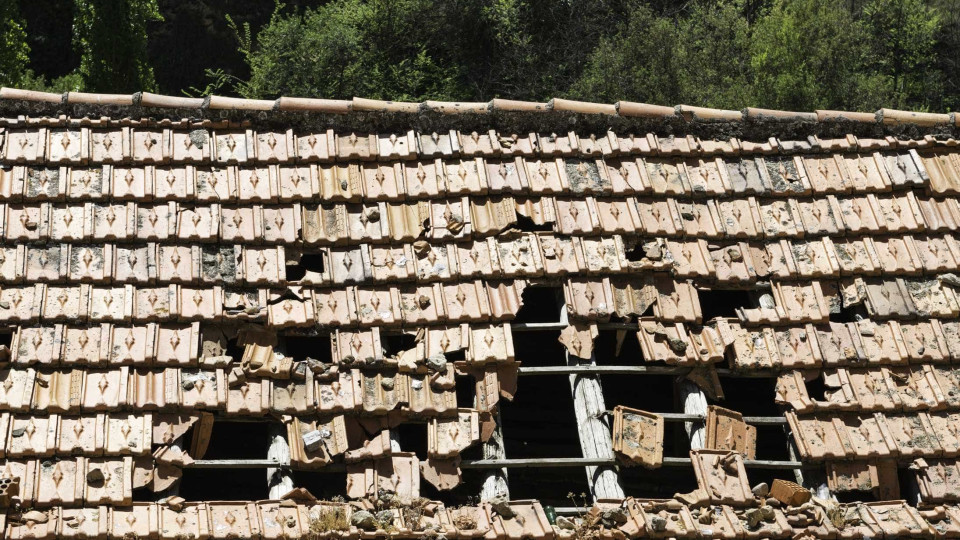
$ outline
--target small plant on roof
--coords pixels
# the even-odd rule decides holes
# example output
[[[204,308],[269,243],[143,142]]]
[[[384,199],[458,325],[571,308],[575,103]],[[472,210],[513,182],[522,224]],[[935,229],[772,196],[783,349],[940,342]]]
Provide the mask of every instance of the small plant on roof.
[[[587,508],[587,493],[580,493],[579,497],[571,492],[568,497],[577,510],[577,516],[573,518],[562,516],[557,518],[557,525],[562,529],[572,530],[576,540],[595,540],[600,537],[603,527],[614,528],[627,520],[622,510],[617,509],[602,511],[595,507]]]
[[[477,507],[468,504],[451,508],[450,511],[453,525],[459,530],[472,530],[476,529],[478,525],[477,514]]]
[[[307,540],[315,540],[325,536],[332,531],[345,531],[349,530],[349,524],[346,513],[346,508],[342,506],[330,506],[322,505],[317,517],[312,517],[309,523],[308,536]]]

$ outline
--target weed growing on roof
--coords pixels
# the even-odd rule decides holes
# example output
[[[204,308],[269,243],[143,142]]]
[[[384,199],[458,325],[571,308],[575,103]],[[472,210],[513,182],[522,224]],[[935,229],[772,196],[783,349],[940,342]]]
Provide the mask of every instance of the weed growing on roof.
[[[592,512],[588,510],[587,494],[582,491],[579,495],[569,492],[567,496],[577,510],[577,516],[564,524],[564,528],[572,528],[575,540],[594,540],[600,537],[600,531],[602,527],[600,512]],[[561,522],[561,519],[566,520],[570,518],[558,517],[558,526]]]
[[[394,522],[393,510],[398,510],[405,527],[413,531],[421,532],[427,529],[423,522],[424,512],[425,507],[431,503],[430,499],[422,497],[417,497],[406,499],[386,490],[380,490],[377,498],[370,500],[375,510],[375,515],[381,528],[388,532],[396,532],[397,528]]]
[[[477,515],[478,509],[474,506],[465,506],[454,507],[450,509],[450,512],[453,524],[458,530],[473,530],[477,528],[478,524]]]
[[[414,499],[407,505],[400,507],[401,512],[404,524],[410,529],[414,531],[421,531],[425,528],[422,521],[424,510],[424,506],[430,502],[428,498],[419,497]]]
[[[328,507],[322,506],[320,511],[317,517],[311,519],[308,526],[308,531],[307,540],[315,540],[322,537],[327,533],[331,531],[348,531],[350,527],[347,518],[346,511],[346,507],[340,506],[334,506]]]
[[[837,504],[826,509],[826,515],[832,525],[838,529],[843,529],[851,519],[849,518],[847,509]]]
[[[577,510],[578,515],[582,515],[586,511],[587,501],[586,499],[587,495],[585,492],[582,492],[578,495],[572,492],[568,492],[567,497],[571,502]]]

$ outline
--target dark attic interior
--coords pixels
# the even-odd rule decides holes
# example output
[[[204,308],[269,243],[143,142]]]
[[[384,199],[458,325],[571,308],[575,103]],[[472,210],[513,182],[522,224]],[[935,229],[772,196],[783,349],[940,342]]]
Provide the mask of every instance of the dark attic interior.
[[[622,490],[638,498],[665,499],[697,489],[697,480],[689,466],[689,450],[702,448],[707,407],[724,407],[723,413],[747,418],[741,426],[752,425],[749,459],[751,482],[771,484],[776,477],[793,482],[804,479],[775,390],[776,381],[772,373],[741,373],[720,367],[715,383],[728,394],[706,396],[685,376],[691,369],[645,355],[635,335],[639,326],[635,316],[598,324],[589,358],[575,357],[562,342],[564,296],[560,286],[546,284],[523,289],[521,306],[511,323],[514,355],[519,363],[517,389],[513,399],[499,401],[496,439],[461,450],[462,481],[454,488],[441,490],[429,484],[420,484],[421,495],[456,506],[475,502],[491,470],[503,474],[512,499],[536,499],[563,515],[581,512],[594,497],[584,464],[605,463],[604,469],[616,470]],[[279,469],[263,469],[270,458],[272,436],[284,430],[285,418],[269,414],[258,418],[215,415],[207,434],[209,442],[199,467],[184,468],[177,495],[188,501],[210,501],[226,488],[240,499],[259,499],[269,491],[270,476]],[[580,400],[575,402],[572,385],[587,381],[600,392],[590,398],[601,405],[593,414],[603,429],[611,430],[615,407],[643,410],[663,417],[662,454],[658,468],[585,454],[581,437],[582,423],[575,410],[587,406]],[[332,357],[330,335],[296,331],[272,337],[274,353],[290,359],[292,369],[302,363],[331,365]],[[279,470],[316,497],[331,498],[341,493],[346,470],[332,465],[314,470]],[[427,418],[417,418],[389,428],[390,445],[429,461]],[[753,289],[700,289],[702,310],[733,318],[737,308],[753,308]],[[380,341],[385,363],[421,342],[415,334],[381,332]],[[476,377],[466,372],[456,374],[456,407],[467,409],[476,404]],[[212,329],[224,343],[224,353],[232,358],[245,358],[245,348],[257,345],[237,345],[242,326],[229,330],[222,327]],[[464,362],[463,350],[443,353],[447,362]],[[134,500],[155,501],[157,493],[143,488]],[[691,391],[704,396],[693,406],[684,399]],[[378,433],[357,429],[360,444]],[[185,445],[199,434],[193,426],[184,435]],[[809,475],[825,483],[823,472],[812,467]],[[492,469],[483,462],[499,460],[504,467]]]
[[[511,101],[473,107],[358,101],[347,111],[326,100],[262,102],[138,95],[135,103],[96,95],[62,96],[0,90],[0,511],[0,540],[266,540],[373,539],[624,540],[628,538],[960,538],[960,331],[959,156],[952,127],[940,118],[888,110],[872,122],[855,115],[839,123],[804,113],[758,113],[552,101],[548,109]]]

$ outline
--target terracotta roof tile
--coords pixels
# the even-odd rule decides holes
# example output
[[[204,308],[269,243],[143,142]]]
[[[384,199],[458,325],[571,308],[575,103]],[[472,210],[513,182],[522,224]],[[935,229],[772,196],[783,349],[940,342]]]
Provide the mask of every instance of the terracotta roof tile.
[[[423,103],[425,110],[438,112],[442,114],[449,114],[468,113],[485,114],[490,112],[491,108],[491,104],[486,102],[479,102],[475,103],[465,102],[454,102],[432,101],[428,100]]]
[[[813,122],[817,121],[818,117],[817,113],[808,113],[794,112],[757,108],[749,107],[743,110],[744,117],[752,119],[770,119],[786,121],[796,121]]]
[[[63,99],[63,95],[59,94],[36,91],[10,88],[5,87],[0,89],[0,99],[20,100],[41,102],[54,103],[61,103]]]
[[[394,113],[404,113],[412,114],[420,112],[420,104],[409,102],[399,102],[369,99],[354,97],[353,102],[352,111],[372,111]]]
[[[291,97],[282,97],[277,100],[277,110],[286,111],[298,111],[332,113],[341,114],[349,113],[353,107],[353,102],[350,100],[339,100]]]
[[[951,363],[960,357],[959,304],[950,274],[958,273],[960,250],[952,233],[960,219],[955,194],[960,172],[950,135],[894,139],[894,131],[778,132],[715,140],[696,131],[632,132],[627,122],[719,121],[763,125],[769,120],[878,123],[872,114],[655,107],[623,102],[616,106],[559,100],[544,104],[497,100],[481,104],[306,100],[251,101],[212,97],[208,108],[406,115],[408,124],[344,124],[344,129],[257,121],[49,117],[2,119],[0,294],[0,319],[11,332],[7,363],[0,374],[0,469],[19,478],[23,501],[82,522],[76,527],[7,521],[7,538],[130,535],[165,538],[178,531],[200,535],[304,536],[317,507],[287,502],[191,503],[177,514],[165,505],[132,502],[131,489],[171,482],[171,477],[146,478],[153,467],[180,467],[196,457],[168,445],[200,415],[285,415],[296,469],[349,462],[350,493],[366,493],[400,473],[402,490],[416,494],[421,477],[444,490],[465,481],[457,464],[459,453],[484,438],[492,410],[516,391],[517,362],[530,354],[514,348],[513,328],[527,285],[561,285],[571,321],[562,343],[577,356],[591,356],[599,323],[633,321],[644,362],[703,368],[729,359],[734,374],[761,369],[777,372],[777,402],[784,406],[804,464],[831,461],[833,487],[860,482],[876,468],[841,467],[842,460],[925,459],[933,465],[917,468],[924,501],[956,500],[934,483],[960,451],[953,431],[960,380]],[[840,533],[810,516],[779,512],[757,529],[746,525],[745,506],[754,500],[735,456],[715,475],[709,451],[693,458],[715,515],[709,535],[683,503],[628,500],[626,531],[654,532],[654,515],[686,520],[705,537]],[[548,524],[537,503],[512,502],[523,524],[485,506],[476,508],[482,527],[505,538],[570,536]],[[3,90],[0,100],[44,99],[80,110],[102,104],[201,109],[197,99],[158,96],[40,95]],[[933,517],[886,503],[856,507],[862,522],[843,533],[899,534],[901,524],[922,532]],[[329,335],[332,363],[313,369],[278,345],[277,334]],[[427,421],[425,462],[391,448],[388,431],[410,420]],[[245,352],[236,360],[212,331],[243,323],[262,324],[262,341],[246,328],[238,344]],[[552,114],[624,116],[607,126],[561,127],[549,123]],[[737,318],[714,317],[714,291],[729,288],[749,292],[749,300],[728,307]],[[504,129],[462,128],[457,115],[492,112]],[[882,121],[940,125],[948,115],[909,115],[882,110]],[[456,385],[476,384],[476,410],[458,407]],[[543,111],[541,126],[507,121],[512,113]],[[430,518],[452,535],[481,535],[457,529],[443,510]],[[86,481],[90,469],[120,471],[100,486]],[[447,367],[428,373],[423,362],[443,353]],[[322,429],[332,434],[318,447],[306,441]],[[431,126],[422,131],[416,117],[432,112]],[[808,384],[815,378],[826,388],[822,400]],[[406,532],[405,516],[397,514],[396,528]],[[166,413],[186,415],[171,424]]]
[[[198,109],[204,106],[205,98],[193,98],[178,96],[171,96],[159,95],[146,92],[140,93],[140,105],[144,107],[171,108]]]
[[[823,110],[815,111],[819,122],[848,122],[877,123],[878,121],[876,113],[854,112]]]
[[[544,111],[548,110],[548,103],[540,103],[496,98],[490,101],[490,106],[493,111],[524,112],[531,112]]]
[[[619,115],[631,117],[648,117],[652,118],[669,117],[676,114],[675,108],[670,107],[625,101],[620,101],[615,104]]]
[[[111,105],[118,106],[130,106],[134,104],[135,97],[130,95],[110,94],[103,94],[76,92],[66,92],[66,101],[67,105],[82,104]]]
[[[547,110],[567,111],[585,114],[598,114],[617,115],[617,110],[614,105],[601,104],[555,98],[547,102]]]
[[[951,115],[947,114],[925,113],[894,110],[885,108],[878,111],[877,115],[880,121],[886,124],[898,124],[903,123],[921,125],[925,126],[951,123]]]
[[[743,113],[739,111],[734,111],[715,109],[685,105],[677,105],[676,110],[677,114],[688,121],[717,121],[740,122],[743,118]]]
[[[205,100],[205,105],[211,109],[223,109],[254,110],[265,111],[274,109],[274,102],[267,100],[255,100],[211,95]]]

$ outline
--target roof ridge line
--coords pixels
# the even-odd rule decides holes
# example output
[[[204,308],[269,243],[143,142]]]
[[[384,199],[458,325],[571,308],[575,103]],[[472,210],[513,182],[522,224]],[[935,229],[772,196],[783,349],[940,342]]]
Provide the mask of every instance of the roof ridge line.
[[[540,102],[495,98],[487,102],[469,102],[428,100],[421,102],[405,102],[355,97],[349,100],[286,96],[273,100],[262,100],[212,95],[201,98],[137,92],[133,94],[117,94],[69,92],[61,94],[5,87],[0,90],[0,101],[20,101],[66,105],[97,105],[167,109],[201,109],[240,111],[288,111],[345,114],[356,112],[373,112],[403,114],[422,114],[426,112],[454,115],[472,115],[494,113],[566,113],[631,118],[679,118],[691,122],[745,122],[753,120],[822,123],[840,123],[931,126],[959,126],[956,112],[938,113],[883,108],[874,112],[823,110],[800,112],[751,107],[740,110],[727,110],[682,104],[668,106],[628,101],[621,101],[611,104],[556,98]]]

